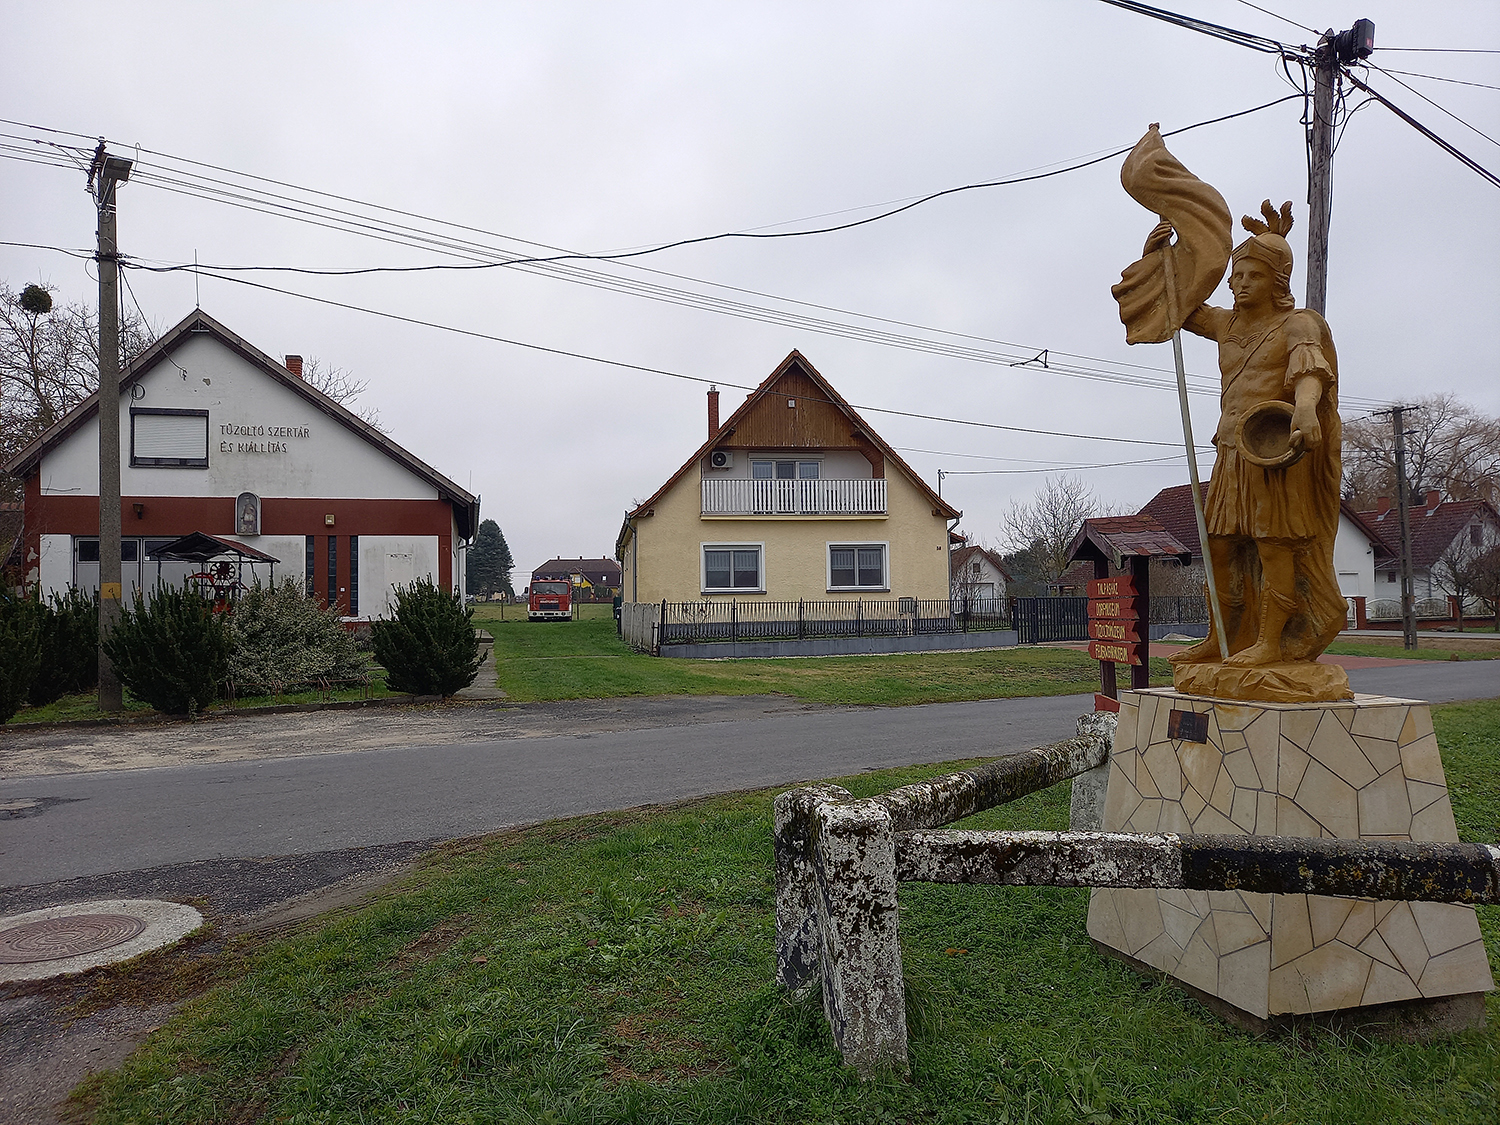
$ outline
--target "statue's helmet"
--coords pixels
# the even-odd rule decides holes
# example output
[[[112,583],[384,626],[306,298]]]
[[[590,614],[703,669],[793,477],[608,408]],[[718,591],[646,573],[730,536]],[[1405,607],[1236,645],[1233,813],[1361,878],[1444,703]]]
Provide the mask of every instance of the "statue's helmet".
[[[1269,200],[1265,200],[1261,208],[1264,221],[1247,216],[1242,219],[1242,226],[1253,235],[1232,250],[1231,261],[1236,262],[1248,257],[1258,260],[1269,266],[1276,278],[1280,290],[1291,300],[1290,280],[1294,262],[1292,250],[1285,237],[1293,225],[1290,201],[1284,203],[1279,211],[1272,206]]]

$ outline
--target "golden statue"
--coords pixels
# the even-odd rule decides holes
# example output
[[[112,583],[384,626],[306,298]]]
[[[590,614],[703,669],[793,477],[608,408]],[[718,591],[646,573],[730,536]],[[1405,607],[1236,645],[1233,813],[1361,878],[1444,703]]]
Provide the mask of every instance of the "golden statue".
[[[1218,342],[1222,382],[1220,419],[1213,438],[1217,455],[1200,518],[1219,609],[1206,640],[1173,656],[1175,687],[1184,693],[1250,701],[1299,702],[1351,698],[1344,669],[1316,661],[1344,626],[1347,612],[1332,561],[1340,511],[1341,429],[1337,406],[1337,357],[1328,324],[1315,310],[1297,309],[1289,286],[1294,258],[1285,237],[1292,225],[1291,205],[1262,204],[1262,218],[1241,220],[1252,236],[1232,250],[1228,208],[1215,190],[1195,178],[1167,151],[1154,125],[1127,159],[1121,180],[1131,196],[1163,217],[1146,240],[1142,258],[1126,270],[1114,292],[1130,343],[1172,339],[1179,327]],[[1228,310],[1204,303],[1223,275],[1227,257],[1232,263],[1229,282],[1235,306]]]

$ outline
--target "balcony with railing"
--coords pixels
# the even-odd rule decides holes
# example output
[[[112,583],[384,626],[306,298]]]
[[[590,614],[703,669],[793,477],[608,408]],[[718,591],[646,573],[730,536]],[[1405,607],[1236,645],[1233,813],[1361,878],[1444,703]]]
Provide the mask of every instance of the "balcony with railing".
[[[702,481],[702,515],[709,516],[797,515],[804,516],[886,515],[887,511],[887,481],[882,479],[774,479],[706,478]]]

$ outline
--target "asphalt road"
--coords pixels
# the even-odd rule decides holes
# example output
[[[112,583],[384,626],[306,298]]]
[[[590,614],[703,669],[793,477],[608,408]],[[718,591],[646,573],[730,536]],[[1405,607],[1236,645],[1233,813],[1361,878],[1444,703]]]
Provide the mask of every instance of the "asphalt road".
[[[1071,736],[1077,716],[1091,707],[1090,696],[1072,696],[886,708],[771,708],[766,712],[693,700],[639,703],[644,724],[586,722],[569,734],[565,707],[551,711],[555,721],[530,737],[496,737],[496,717],[444,735],[340,753],[336,740],[319,752],[180,765],[17,777],[0,783],[0,808],[37,802],[0,818],[0,887],[10,888],[202,860],[297,855],[485,833],[516,824],[754,787],[785,785],[876,768],[1008,753]],[[1444,701],[1500,696],[1500,660],[1355,669],[1349,676],[1356,691]],[[402,720],[366,712],[350,721],[367,730]],[[250,722],[245,737],[275,738],[277,724]],[[152,733],[100,730],[89,738],[151,739]]]

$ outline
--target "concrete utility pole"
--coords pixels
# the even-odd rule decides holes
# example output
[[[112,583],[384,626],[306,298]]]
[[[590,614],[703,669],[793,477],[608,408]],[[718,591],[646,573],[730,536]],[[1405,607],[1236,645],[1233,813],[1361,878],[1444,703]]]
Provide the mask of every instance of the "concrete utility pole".
[[[1400,572],[1403,639],[1404,648],[1409,651],[1417,649],[1410,521],[1409,516],[1409,491],[1405,468],[1405,438],[1404,411],[1415,407],[1394,406],[1390,411],[1394,430],[1394,450],[1400,534]]]
[[[1342,65],[1368,57],[1374,49],[1374,21],[1360,19],[1351,29],[1338,33],[1326,32],[1320,41],[1314,59],[1315,82],[1312,120],[1309,133],[1309,156],[1307,272],[1306,308],[1325,314],[1329,234],[1332,198],[1332,160],[1335,141],[1333,119],[1336,90]]]
[[[99,704],[100,711],[123,710],[122,687],[102,644],[120,617],[122,601],[119,370],[119,287],[115,197],[118,184],[128,181],[133,161],[107,154],[101,138],[89,172],[89,185],[95,200],[98,218],[96,259],[99,279],[99,530],[100,599]]]

